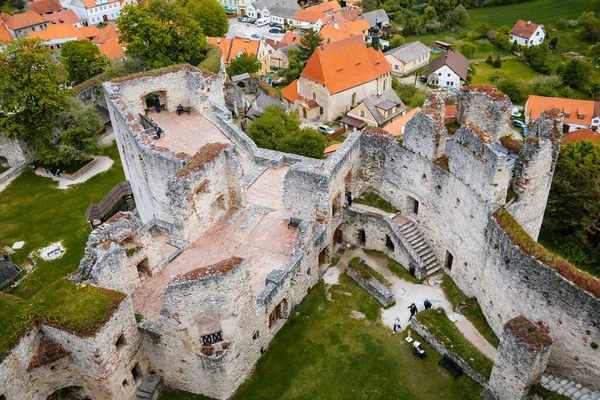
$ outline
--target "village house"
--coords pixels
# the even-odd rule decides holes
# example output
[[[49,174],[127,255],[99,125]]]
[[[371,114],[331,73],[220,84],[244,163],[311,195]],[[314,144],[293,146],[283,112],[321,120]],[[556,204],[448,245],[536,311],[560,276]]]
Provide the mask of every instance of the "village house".
[[[374,41],[374,47],[368,48],[360,35],[345,40],[323,45],[317,48],[307,63],[299,78],[283,89],[282,96],[287,107],[297,112],[301,117],[311,120],[318,118],[327,121],[334,120],[361,100],[386,90],[391,87],[391,67],[378,47],[378,43]]]
[[[78,16],[74,12],[73,10],[67,9],[54,13],[41,15],[44,19],[52,24],[65,24],[72,25],[76,27],[82,27],[87,25],[87,20],[80,20]]]
[[[549,97],[530,95],[525,105],[525,122],[528,124],[533,121],[544,112],[552,108],[556,108],[562,111],[564,115],[564,119],[563,132],[565,133],[586,128],[596,131],[600,129],[600,102],[584,100]]]
[[[462,55],[458,50],[447,50],[445,53],[431,61],[428,72],[427,83],[441,87],[455,87],[457,88],[463,85],[467,78],[469,62],[467,58]]]
[[[63,4],[63,8],[72,9],[80,19],[84,20],[87,19],[90,25],[97,25],[100,23],[106,23],[110,21],[113,21],[119,16],[121,8],[121,4],[119,0],[69,0]]]
[[[373,11],[362,14],[359,18],[359,20],[366,20],[371,28],[377,24],[381,27],[386,27],[390,25],[388,16],[386,12],[382,9],[378,9]]]
[[[318,31],[324,26],[329,26],[333,27],[337,29],[341,29],[343,25],[347,26],[350,22],[351,23],[358,21],[359,14],[354,10],[349,10],[329,15],[325,15],[317,20],[314,25],[314,29]],[[362,27],[359,31],[367,32],[369,28],[368,22],[364,21],[359,23],[361,25],[355,25]]]
[[[222,5],[225,10],[227,14],[235,13],[239,15],[246,15],[247,0],[217,0]],[[125,0],[128,1],[133,1],[131,0]]]
[[[369,29],[367,21],[363,20],[357,20],[355,21],[346,21],[324,25],[320,29],[319,33],[324,39],[324,43],[329,43],[355,36],[360,36],[364,38],[368,33]],[[326,19],[334,19],[335,16],[331,16]],[[315,25],[315,30],[317,29],[318,25]]]
[[[364,128],[365,126],[378,127],[383,127],[392,122],[397,118],[405,114],[407,109],[399,97],[391,87],[379,93],[375,94],[362,100],[348,112],[346,116],[340,121],[348,130],[356,130]]]
[[[545,33],[542,25],[538,25],[528,21],[519,20],[515,25],[510,32],[510,39],[511,43],[516,41],[518,45],[525,46],[531,46],[538,45],[542,43],[545,37]]]
[[[62,6],[58,0],[37,0],[35,1],[27,2],[26,7],[30,10],[40,15],[49,14],[53,14],[58,12],[62,10]]]
[[[0,23],[0,51],[3,47],[3,44],[14,39],[13,37],[9,31],[4,24]]]
[[[268,18],[270,23],[279,23],[283,25],[291,24],[296,14],[301,8],[295,0],[258,0],[249,4],[246,8],[246,15],[252,18]]]
[[[50,24],[48,28],[42,31],[32,32],[28,35],[28,39],[42,39],[45,45],[52,49],[61,49],[65,42],[76,40],[74,41],[86,39],[80,30],[81,29],[68,24]]]
[[[281,42],[287,44],[285,45],[289,45],[299,43],[302,36],[290,31],[287,31],[281,41]]]
[[[0,15],[0,18],[5,25],[12,37],[18,39],[27,37],[30,32],[40,31],[46,29],[49,24],[43,17],[36,13],[31,11],[28,11],[13,15],[4,14]]]
[[[294,18],[293,25],[294,25],[302,29],[309,29],[315,27],[315,25],[319,20],[335,13],[341,12],[341,7],[337,1],[328,1],[330,2],[325,2],[302,9],[298,10]]]
[[[425,66],[429,63],[430,55],[430,48],[418,41],[406,43],[401,46],[388,51],[384,53],[388,62],[392,65],[394,74],[403,75]]]
[[[244,52],[257,57],[262,65],[261,69],[257,72],[260,74],[264,74],[270,70],[270,54],[267,48],[267,43],[263,40],[250,40],[252,39],[238,37],[228,38],[208,37],[208,42],[220,48],[222,52],[225,64],[227,65],[236,57]]]
[[[294,51],[298,52],[299,44],[295,44],[291,45],[287,45],[283,47],[280,47],[271,54],[270,61],[271,69],[283,69],[288,68],[289,63],[289,59],[291,55],[290,51]]]

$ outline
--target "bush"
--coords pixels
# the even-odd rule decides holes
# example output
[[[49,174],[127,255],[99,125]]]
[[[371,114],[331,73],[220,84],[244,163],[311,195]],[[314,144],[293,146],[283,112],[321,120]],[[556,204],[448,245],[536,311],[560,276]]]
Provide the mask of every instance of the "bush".
[[[526,83],[522,81],[518,81],[506,78],[498,80],[497,84],[497,88],[502,92],[509,96],[513,103],[519,103],[524,101],[527,97],[526,89],[527,87]]]
[[[520,153],[520,152],[524,146],[522,142],[516,139],[515,139],[511,136],[505,136],[500,138],[500,142],[502,146],[506,148],[508,150],[516,154]]]
[[[460,51],[464,56],[468,58],[469,57],[475,52],[476,48],[474,44],[470,43],[466,43],[461,46]]]
[[[391,49],[399,47],[405,43],[406,41],[404,37],[400,35],[394,35],[389,41],[389,46]]]

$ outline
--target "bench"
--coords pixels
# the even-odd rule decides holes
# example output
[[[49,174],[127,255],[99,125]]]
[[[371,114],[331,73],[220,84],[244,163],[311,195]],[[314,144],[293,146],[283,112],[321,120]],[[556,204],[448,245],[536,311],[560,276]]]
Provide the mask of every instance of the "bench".
[[[180,104],[179,104],[176,109],[176,112],[179,117],[182,113],[186,113],[189,115],[191,112],[191,107],[185,107]]]
[[[461,374],[462,376],[462,368],[449,357],[445,354],[444,354],[442,359],[438,362],[438,364],[447,369],[454,377],[456,380]]]

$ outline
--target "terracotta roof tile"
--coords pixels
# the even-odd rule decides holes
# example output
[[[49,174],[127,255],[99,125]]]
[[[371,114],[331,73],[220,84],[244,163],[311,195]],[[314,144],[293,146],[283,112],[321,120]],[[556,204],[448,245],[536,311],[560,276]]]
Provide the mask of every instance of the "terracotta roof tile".
[[[415,116],[418,111],[420,111],[420,107],[417,107],[411,110],[410,110],[404,115],[399,117],[392,122],[382,127],[384,130],[396,136],[401,136],[403,133],[405,125]]]
[[[321,29],[319,33],[324,39],[323,43],[326,44],[331,43],[350,38],[352,35],[344,31],[340,30],[328,25],[324,25]]]
[[[99,46],[99,50],[110,57],[114,60],[122,59],[125,55],[125,52],[121,46],[118,42],[118,39],[112,39],[103,44]]]
[[[298,82],[298,80],[296,79],[283,89],[282,89],[281,93],[282,97],[293,103],[298,99],[299,95],[297,88]]]
[[[208,37],[208,42],[219,47],[221,50],[225,60],[226,65],[227,64],[240,53],[245,52],[251,55],[257,56],[260,43],[258,40],[254,40],[238,37],[230,38],[232,39],[224,38]]]
[[[51,14],[47,14],[41,15],[45,20],[54,24],[59,24],[63,23],[66,24],[73,25],[81,21],[74,12],[74,11],[69,9],[65,9],[56,13]]]
[[[355,36],[350,38],[321,46],[317,48],[307,63],[301,75],[303,77],[322,84],[326,87],[330,94],[334,94],[376,79],[382,75],[391,73],[392,68],[381,51],[366,47],[362,36]]]
[[[587,129],[583,128],[584,129],[578,129],[563,136],[562,141],[563,143],[570,142],[575,142],[585,140],[596,142],[600,141],[600,133],[591,129]]]
[[[82,0],[83,4],[87,7],[85,8],[91,8],[96,7],[96,0]],[[119,0],[108,0],[108,4],[109,3],[121,2]]]
[[[552,108],[556,108],[560,110],[564,113],[564,122],[574,124],[589,125],[594,115],[595,104],[596,102],[589,100],[583,100],[538,96],[530,95],[526,103],[526,107],[525,111],[527,115],[532,121],[538,118],[542,111],[546,111]],[[578,110],[583,113],[583,119],[578,119]]]
[[[77,40],[81,40],[86,38],[79,32],[79,29],[71,25],[65,24],[52,24],[54,25],[49,25],[47,29],[41,31],[37,31],[31,32],[28,36],[28,38],[39,38],[45,41],[68,39]]]
[[[79,28],[78,28],[82,36],[87,37],[85,38],[91,39],[99,35],[101,31],[98,27],[94,26],[87,26]]]
[[[522,38],[529,39],[535,32],[538,29],[539,25],[532,23],[528,21],[519,20],[515,25],[510,32],[511,35],[517,36]]]
[[[62,6],[58,0],[39,0],[26,3],[32,11],[38,14],[44,14],[56,12],[62,10]]]
[[[32,26],[46,23],[46,20],[36,13],[31,11],[25,11],[27,12],[16,14],[11,16],[6,20],[6,24],[8,28],[14,31],[28,27]]]
[[[92,42],[98,44],[103,44],[114,39],[118,39],[120,35],[118,31],[115,24],[109,24],[104,28],[99,30],[98,34],[92,39]]]
[[[289,45],[291,44],[295,44],[300,42],[301,36],[290,31],[287,31],[284,36],[281,42]]]
[[[331,1],[322,3],[302,9],[298,10],[298,11],[295,17],[296,20],[307,22],[314,23],[321,18],[325,17],[329,12],[333,12],[341,10],[341,7],[337,1]]]
[[[1,23],[0,24],[0,43],[7,41],[13,40],[13,38],[12,36],[5,25]]]

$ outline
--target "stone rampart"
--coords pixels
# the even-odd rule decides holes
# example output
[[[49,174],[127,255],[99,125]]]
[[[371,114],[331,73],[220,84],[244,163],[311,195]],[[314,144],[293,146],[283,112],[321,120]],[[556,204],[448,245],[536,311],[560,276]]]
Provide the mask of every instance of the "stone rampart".
[[[24,142],[20,140],[8,138],[2,133],[0,131],[0,164],[2,164],[2,158],[6,158],[7,163],[9,167],[19,167],[30,163],[35,160],[35,152],[33,148],[29,146]]]

